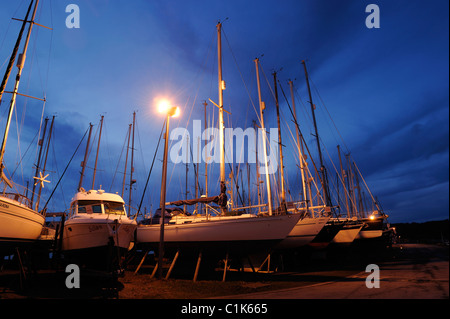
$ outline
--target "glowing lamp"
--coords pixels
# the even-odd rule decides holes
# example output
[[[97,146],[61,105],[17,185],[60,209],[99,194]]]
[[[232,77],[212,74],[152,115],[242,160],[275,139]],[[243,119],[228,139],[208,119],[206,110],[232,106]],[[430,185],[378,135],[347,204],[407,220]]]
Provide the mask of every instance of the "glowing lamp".
[[[167,115],[172,117],[176,117],[180,114],[180,110],[179,107],[175,106],[171,106],[169,101],[165,100],[161,100],[158,104],[158,112],[163,114],[167,114]]]

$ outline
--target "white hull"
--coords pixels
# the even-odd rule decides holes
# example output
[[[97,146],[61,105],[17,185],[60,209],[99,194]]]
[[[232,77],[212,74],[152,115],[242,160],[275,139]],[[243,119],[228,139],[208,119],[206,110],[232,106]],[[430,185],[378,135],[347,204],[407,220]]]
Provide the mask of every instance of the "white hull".
[[[128,249],[132,240],[134,239],[134,232],[137,226],[136,222],[127,218],[125,219],[117,219],[117,223],[115,223],[114,218],[109,218],[105,216],[100,216],[96,217],[90,217],[69,219],[69,220],[65,222],[64,229],[62,247],[62,251],[69,251],[96,248],[107,247],[114,239],[114,246],[121,248]]]
[[[338,244],[351,244],[356,238],[360,232],[360,231],[364,224],[360,224],[360,225],[352,227],[346,228],[344,225],[344,229],[340,230],[336,235],[331,242],[331,243]]]
[[[308,245],[317,235],[322,229],[330,218],[331,217],[320,217],[316,218],[306,217],[297,222],[297,223],[291,231],[284,240],[277,245],[277,249],[288,249],[299,248]]]
[[[300,216],[298,215],[287,215],[260,217],[249,215],[236,216],[214,217],[208,220],[204,220],[195,222],[189,222],[182,224],[166,224],[164,227],[164,244],[194,244],[199,245],[206,244],[210,244],[214,245],[221,242],[231,243],[269,241],[278,241],[284,239],[296,224]],[[137,229],[137,243],[156,246],[160,241],[160,224],[153,225],[139,225]]]
[[[357,239],[370,239],[379,238],[383,235],[383,231],[381,230],[363,230],[361,231],[360,231],[356,238]]]
[[[0,196],[0,241],[5,242],[12,241],[10,242],[23,241],[33,241],[39,238],[45,222],[45,217],[41,214],[14,200]]]

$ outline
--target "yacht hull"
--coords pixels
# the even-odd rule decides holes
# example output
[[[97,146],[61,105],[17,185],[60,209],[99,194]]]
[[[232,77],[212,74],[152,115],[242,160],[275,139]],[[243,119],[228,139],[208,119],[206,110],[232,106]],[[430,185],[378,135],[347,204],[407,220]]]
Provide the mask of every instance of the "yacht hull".
[[[127,249],[129,248],[131,242],[134,238],[134,233],[137,226],[135,221],[129,220],[125,221],[116,219],[106,219],[76,218],[78,219],[69,220],[65,223],[64,228],[62,248],[63,251],[71,251],[111,246]]]
[[[317,235],[318,235],[330,218],[331,217],[318,217],[316,218],[307,217],[300,219],[285,239],[284,239],[275,247],[278,249],[292,249],[301,248],[306,246],[312,242]]]
[[[13,249],[18,246],[36,241],[39,237],[42,231],[45,220],[44,216],[20,203],[8,198],[0,197],[0,247],[1,251]]]
[[[210,220],[206,220],[181,224],[168,224],[164,225],[164,249],[197,248],[217,250],[226,249],[234,251],[247,251],[260,248],[267,248],[283,240],[299,220],[300,215],[281,215],[279,216],[255,217],[243,217],[237,216],[215,217]],[[160,225],[139,225],[137,229],[137,245],[144,246],[158,250],[160,239]]]

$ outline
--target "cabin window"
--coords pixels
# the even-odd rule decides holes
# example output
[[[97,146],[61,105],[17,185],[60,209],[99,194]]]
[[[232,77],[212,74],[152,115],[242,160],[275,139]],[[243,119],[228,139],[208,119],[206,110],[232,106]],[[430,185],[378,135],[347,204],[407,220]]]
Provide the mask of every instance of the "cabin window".
[[[125,213],[124,204],[119,202],[104,201],[103,204],[104,204],[105,214],[112,214],[121,215],[125,215]]]
[[[93,214],[93,213],[97,214],[101,214],[102,212],[101,204],[96,201],[78,201],[78,213],[82,213]]]

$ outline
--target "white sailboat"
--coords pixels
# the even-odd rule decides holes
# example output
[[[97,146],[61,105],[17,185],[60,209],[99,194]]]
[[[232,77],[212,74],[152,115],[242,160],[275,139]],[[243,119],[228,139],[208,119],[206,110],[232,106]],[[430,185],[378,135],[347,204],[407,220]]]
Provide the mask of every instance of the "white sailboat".
[[[64,228],[62,246],[62,250],[66,253],[72,253],[87,254],[87,250],[91,250],[95,253],[107,249],[111,246],[127,251],[134,237],[134,232],[137,226],[136,221],[128,217],[125,208],[124,200],[117,194],[107,193],[101,189],[99,190],[81,191],[76,193],[71,202],[69,219],[64,223]]]
[[[88,141],[77,193],[76,193],[71,202],[69,216],[67,220],[64,224],[62,244],[63,255],[69,259],[74,259],[89,267],[95,267],[100,266],[101,269],[114,270],[113,267],[122,268],[120,264],[120,257],[124,255],[131,247],[137,225],[137,223],[134,219],[130,219],[127,215],[124,201],[120,195],[111,193],[106,193],[103,189],[85,191],[82,187],[85,166],[86,166],[88,150],[92,128],[91,123]],[[98,154],[100,143],[100,135],[99,137],[92,186],[94,188]],[[103,115],[101,121],[103,124]]]
[[[9,113],[6,121],[1,150],[0,151],[0,168],[1,182],[4,188],[0,195],[0,247],[4,249],[11,249],[19,245],[36,241],[40,236],[45,220],[45,216],[39,212],[37,207],[32,207],[31,201],[23,194],[17,190],[17,185],[13,184],[5,175],[4,157],[6,144],[13,112],[16,104],[16,100],[20,79],[25,62],[25,58],[37,8],[39,1],[35,2],[33,11],[30,20],[29,15],[34,1],[31,1],[21,29],[0,88],[0,102],[4,93],[11,93],[12,95],[9,107]],[[18,52],[23,32],[27,23],[29,24],[25,42],[22,53],[18,56],[17,65],[18,69],[16,77],[13,91],[9,92],[5,91],[5,88]]]
[[[223,213],[219,216],[206,216],[199,218],[192,216],[181,218],[171,218],[164,227],[164,247],[169,248],[178,248],[187,246],[201,248],[211,248],[216,251],[222,248],[244,250],[248,253],[259,248],[268,249],[274,244],[284,239],[301,218],[299,214],[286,214],[274,215],[272,209],[270,191],[270,186],[267,187],[268,195],[268,210],[266,216],[246,214],[231,216],[225,214],[226,208],[225,168],[224,141],[223,98],[224,81],[222,79],[221,46],[221,25],[220,21],[217,25],[218,45],[218,77],[219,99],[219,106],[220,173],[221,194],[217,196],[188,201],[180,201],[170,204],[181,205],[185,203],[190,204],[196,202],[217,202],[221,207]],[[160,224],[148,225],[140,224],[137,229],[137,243],[142,246],[157,248],[160,242]]]

